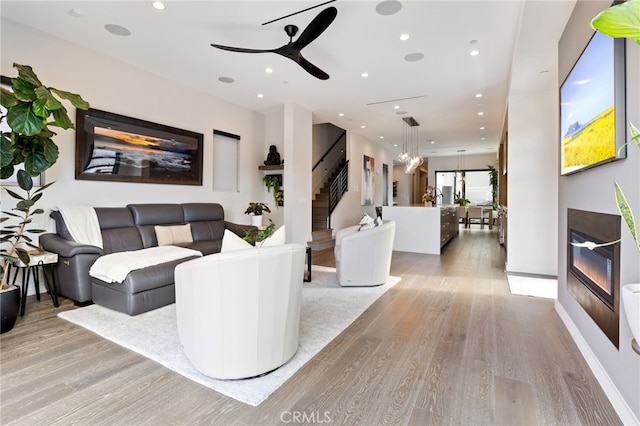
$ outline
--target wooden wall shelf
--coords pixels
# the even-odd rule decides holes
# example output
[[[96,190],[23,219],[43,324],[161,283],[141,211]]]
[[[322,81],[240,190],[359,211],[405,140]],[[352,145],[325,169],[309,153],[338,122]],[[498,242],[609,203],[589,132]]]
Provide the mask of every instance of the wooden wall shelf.
[[[282,170],[284,169],[284,165],[261,165],[260,167],[259,165],[259,170]]]

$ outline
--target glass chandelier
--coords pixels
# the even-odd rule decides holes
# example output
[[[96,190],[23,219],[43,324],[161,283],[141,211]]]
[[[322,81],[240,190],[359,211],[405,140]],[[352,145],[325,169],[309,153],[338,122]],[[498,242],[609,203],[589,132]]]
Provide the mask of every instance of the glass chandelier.
[[[398,156],[398,160],[405,164],[405,173],[410,174],[414,172],[416,168],[424,163],[423,157],[419,155],[418,140],[418,131],[419,123],[412,117],[403,117],[403,147],[402,151]]]

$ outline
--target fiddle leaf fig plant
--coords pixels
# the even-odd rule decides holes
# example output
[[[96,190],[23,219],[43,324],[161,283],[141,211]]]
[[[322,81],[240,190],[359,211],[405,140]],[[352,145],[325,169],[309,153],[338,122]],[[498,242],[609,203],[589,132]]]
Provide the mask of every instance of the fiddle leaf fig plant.
[[[13,63],[13,67],[18,70],[18,76],[11,79],[12,91],[1,88],[0,104],[8,111],[3,117],[11,131],[2,132],[0,146],[2,154],[0,158],[0,179],[6,179],[12,176],[17,165],[23,164],[26,172],[33,177],[38,176],[56,162],[58,157],[58,149],[52,138],[57,134],[49,128],[53,126],[71,130],[74,126],[64,106],[57,97],[67,100],[77,108],[85,110],[89,108],[89,103],[83,100],[80,95],[46,86],[41,82],[30,66]]]
[[[31,227],[35,215],[43,214],[44,210],[35,207],[36,202],[42,197],[43,193],[53,182],[34,190],[32,177],[36,177],[53,165],[58,159],[58,148],[52,139],[56,134],[49,127],[59,127],[63,129],[73,129],[74,125],[60,99],[68,101],[77,108],[85,110],[90,107],[89,103],[83,100],[80,95],[46,86],[39,79],[30,66],[13,63],[13,67],[18,70],[18,76],[10,79],[11,90],[2,87],[0,93],[0,103],[4,109],[1,115],[2,130],[0,138],[0,179],[4,180],[12,177],[17,167],[16,179],[19,188],[24,191],[25,196],[5,187],[6,192],[18,202],[11,211],[3,211],[4,216],[0,220],[2,224],[0,256],[3,258],[1,290],[7,289],[7,269],[11,261],[18,259],[27,265],[30,260],[29,253],[23,246],[38,249],[28,234],[45,232]],[[11,219],[19,221],[10,223]]]

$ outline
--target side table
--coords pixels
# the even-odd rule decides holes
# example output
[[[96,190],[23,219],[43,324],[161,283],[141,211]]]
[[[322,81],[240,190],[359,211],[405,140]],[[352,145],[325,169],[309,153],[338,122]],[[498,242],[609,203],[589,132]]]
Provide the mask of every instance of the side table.
[[[42,270],[47,291],[51,296],[52,301],[55,307],[59,307],[59,302],[57,296],[57,286],[55,274],[52,266],[58,262],[58,255],[55,253],[34,250],[29,252],[30,260],[28,265],[24,264],[20,259],[13,259],[8,270],[7,282],[10,280],[12,267],[16,269],[12,284],[15,285],[19,270],[22,271],[22,283],[21,308],[20,315],[24,317],[27,292],[30,276],[33,271],[36,295],[37,300],[40,301],[40,284],[38,267]],[[47,274],[47,268],[44,267],[47,266],[51,275],[51,282]]]

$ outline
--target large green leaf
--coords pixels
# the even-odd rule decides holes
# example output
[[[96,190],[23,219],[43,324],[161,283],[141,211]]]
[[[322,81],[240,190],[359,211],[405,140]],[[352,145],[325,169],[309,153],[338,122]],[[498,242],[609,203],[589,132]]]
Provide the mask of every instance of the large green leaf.
[[[51,138],[44,138],[43,141],[43,153],[46,161],[52,165],[57,161],[59,155],[59,151],[57,146]]]
[[[8,108],[12,107],[16,105],[17,105],[18,101],[14,94],[10,91],[4,88],[0,88],[0,103],[3,107]]]
[[[42,119],[46,119],[51,115],[51,111],[49,110],[44,102],[38,99],[36,99],[32,104],[32,111],[38,116],[44,118]]]
[[[54,110],[58,109],[62,107],[62,103],[57,99],[53,95],[50,90],[43,86],[36,88],[35,92],[37,96],[38,100],[42,101],[49,110]]]
[[[37,87],[42,86],[42,84],[33,70],[31,66],[14,63],[13,67],[17,69],[19,74],[19,77],[23,79],[33,85]]]
[[[14,156],[11,150],[11,143],[9,139],[3,134],[0,140],[0,167],[6,167],[12,163]]]
[[[7,115],[7,121],[12,130],[27,136],[32,136],[37,134],[45,127],[45,121],[34,113],[30,107],[30,104],[26,103],[20,103],[20,104],[10,109]]]
[[[12,78],[12,89],[16,98],[22,101],[31,102],[38,98],[35,93],[35,88],[38,87],[30,84],[20,78]]]
[[[612,37],[628,38],[635,39],[638,44],[640,44],[640,0],[628,0],[628,1],[609,7],[596,16],[591,22],[591,26],[595,29],[603,33]]]
[[[48,89],[53,93],[57,94],[60,98],[69,100],[75,107],[82,110],[86,110],[90,107],[89,103],[82,99],[80,95],[65,91],[63,91],[52,87]]]
[[[43,150],[39,151],[34,151],[29,153],[25,156],[24,165],[26,171],[32,176],[37,176],[49,168],[53,163],[49,162],[46,158]]]
[[[18,170],[17,175],[17,181],[20,188],[26,191],[30,191],[33,187],[33,181],[30,175],[24,170]]]
[[[68,116],[66,109],[63,107],[53,111],[54,125],[66,129],[75,128],[73,123]]]
[[[13,165],[9,165],[4,167],[0,167],[0,179],[4,180],[9,178],[13,175],[14,171],[14,169]]]
[[[630,231],[638,249],[640,252],[640,243],[637,230],[634,216],[630,206],[623,192],[617,182],[614,182],[615,190],[615,196],[617,205],[621,215]]]

